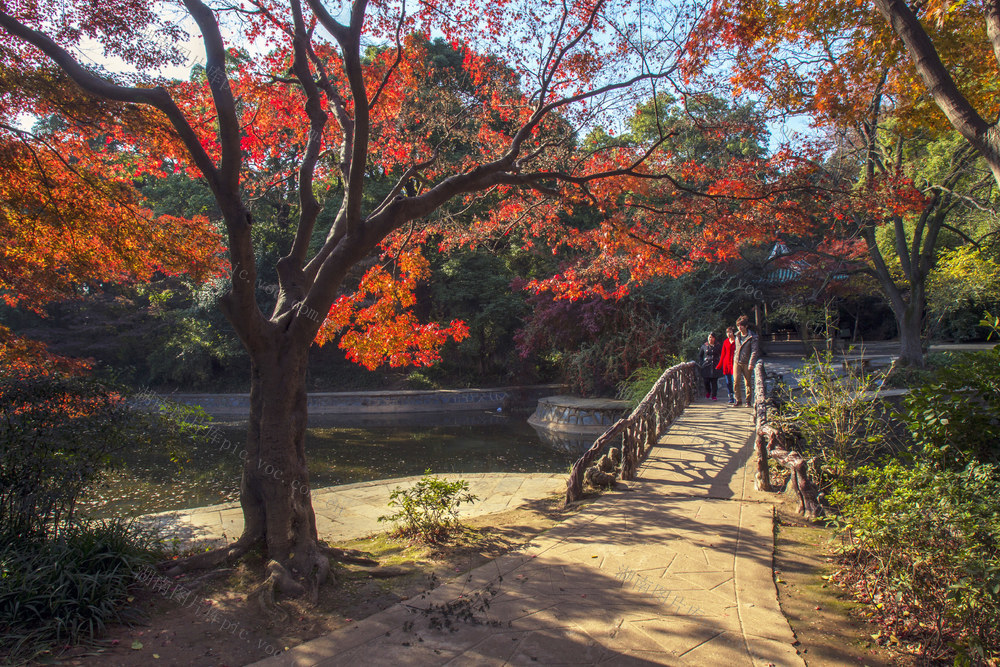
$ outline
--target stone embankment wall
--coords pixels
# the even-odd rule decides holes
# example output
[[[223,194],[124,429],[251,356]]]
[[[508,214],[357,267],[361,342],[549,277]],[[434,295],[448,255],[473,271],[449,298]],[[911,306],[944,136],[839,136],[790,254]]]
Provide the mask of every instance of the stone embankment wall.
[[[533,408],[539,398],[563,389],[562,385],[536,385],[487,389],[378,391],[372,392],[317,392],[308,394],[308,411],[310,415],[395,415],[403,413],[436,413],[466,411],[491,411]],[[249,394],[211,394],[177,393],[162,396],[166,399],[188,405],[198,405],[215,418],[246,418],[250,408]]]

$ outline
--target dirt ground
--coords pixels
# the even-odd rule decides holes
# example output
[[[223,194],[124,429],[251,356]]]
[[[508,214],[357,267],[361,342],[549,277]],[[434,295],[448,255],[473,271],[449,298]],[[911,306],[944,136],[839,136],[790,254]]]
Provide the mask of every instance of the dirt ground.
[[[263,577],[263,560],[251,561],[200,586],[196,575],[177,580],[189,588],[196,588],[196,595],[184,602],[139,586],[133,602],[149,619],[143,626],[111,626],[102,641],[94,646],[72,648],[41,663],[90,667],[174,667],[234,667],[251,663],[325,634],[419,594],[522,545],[569,514],[560,508],[562,496],[552,496],[505,512],[464,520],[469,530],[449,544],[433,549],[381,536],[334,545],[371,553],[380,563],[380,567],[398,575],[381,579],[369,575],[371,569],[352,565],[335,567],[336,580],[328,580],[321,590],[319,603],[316,607],[292,600],[279,603],[288,618],[271,619],[254,603],[247,600],[247,594]]]
[[[828,580],[836,566],[835,550],[838,545],[833,530],[804,520],[792,504],[778,506],[775,534],[774,573],[780,606],[800,644],[798,648],[807,665],[824,666],[865,665],[871,667],[905,667],[918,664],[912,656],[894,653],[875,644],[871,637],[879,630],[864,620],[863,607]]]

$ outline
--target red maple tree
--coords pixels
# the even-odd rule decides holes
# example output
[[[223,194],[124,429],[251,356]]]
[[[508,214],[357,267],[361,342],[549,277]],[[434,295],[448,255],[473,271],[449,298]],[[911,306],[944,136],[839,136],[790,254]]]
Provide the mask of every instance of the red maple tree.
[[[565,212],[611,202],[623,189],[643,190],[660,169],[652,161],[664,136],[638,146],[608,145],[581,151],[580,133],[595,126],[611,127],[676,74],[697,9],[677,6],[653,14],[632,0],[513,3],[507,1],[405,4],[357,0],[336,16],[319,0],[249,0],[215,11],[200,0],[183,1],[206,49],[204,76],[185,83],[156,77],[156,66],[179,59],[177,30],[146,1],[43,2],[0,5],[1,62],[6,71],[31,71],[43,82],[23,95],[38,110],[48,104],[84,140],[103,135],[134,153],[134,176],[162,167],[163,158],[208,183],[222,214],[231,269],[229,287],[219,304],[251,358],[251,409],[241,492],[245,531],[232,546],[178,563],[177,570],[234,559],[261,543],[271,561],[261,593],[268,599],[276,590],[315,595],[328,572],[331,552],[318,541],[317,518],[310,501],[304,441],[306,421],[305,378],[309,345],[343,333],[360,362],[422,362],[444,336],[462,336],[463,327],[419,328],[402,312],[409,287],[424,269],[413,247],[443,234],[449,245],[517,231],[525,243],[554,243],[566,235]],[[266,314],[256,300],[257,264],[250,232],[254,194],[277,188],[285,193],[296,223],[294,240],[277,265],[277,301]],[[86,36],[136,74],[113,74],[85,65],[78,49]],[[353,268],[379,248],[391,262],[366,274],[360,291],[351,295],[345,282]],[[252,42],[259,56],[231,48]]]

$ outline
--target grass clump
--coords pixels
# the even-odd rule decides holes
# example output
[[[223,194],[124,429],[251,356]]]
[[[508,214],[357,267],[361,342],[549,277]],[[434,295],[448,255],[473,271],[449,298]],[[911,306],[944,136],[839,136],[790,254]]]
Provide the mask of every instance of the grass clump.
[[[18,664],[74,644],[89,642],[99,637],[109,623],[137,621],[137,612],[128,606],[130,587],[134,586],[139,570],[153,562],[159,554],[155,535],[133,523],[117,519],[65,525],[57,536],[8,530],[0,535],[0,648],[0,663]]]

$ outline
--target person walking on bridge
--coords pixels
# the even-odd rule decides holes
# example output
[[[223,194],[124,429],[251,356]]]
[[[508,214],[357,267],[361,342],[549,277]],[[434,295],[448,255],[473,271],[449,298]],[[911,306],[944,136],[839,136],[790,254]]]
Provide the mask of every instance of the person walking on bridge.
[[[735,332],[736,328],[731,326],[726,328],[726,339],[722,342],[721,355],[717,367],[726,379],[726,386],[728,394],[728,403],[731,405],[735,403],[734,380],[733,376],[734,370]]]
[[[759,346],[757,336],[749,330],[749,319],[746,315],[742,315],[736,320],[737,331],[734,349],[734,367],[736,398],[735,407],[747,406],[752,408],[753,402],[750,397],[753,392],[753,368],[760,356]]]
[[[701,346],[698,356],[698,362],[705,385],[706,398],[717,401],[718,379],[721,374],[717,367],[720,359],[722,347],[716,342],[716,337],[714,333],[709,333],[706,343]]]

